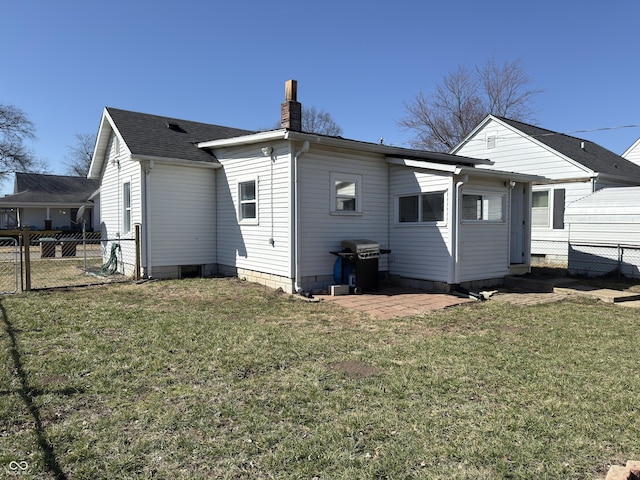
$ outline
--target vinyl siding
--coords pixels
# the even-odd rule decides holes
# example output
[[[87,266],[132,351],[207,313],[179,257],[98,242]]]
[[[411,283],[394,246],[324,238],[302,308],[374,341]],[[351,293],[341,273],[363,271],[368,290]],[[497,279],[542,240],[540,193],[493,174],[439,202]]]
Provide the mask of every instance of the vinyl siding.
[[[218,208],[218,264],[288,277],[291,271],[290,234],[289,188],[291,180],[289,171],[290,161],[288,143],[283,142],[273,147],[274,162],[262,154],[261,149],[263,145],[229,148],[215,154],[224,168],[217,171],[216,186],[216,201]],[[257,224],[243,224],[238,221],[238,182],[257,179],[258,220]]]
[[[505,194],[504,221],[500,222],[482,221],[469,221],[461,220],[458,229],[459,246],[458,259],[458,282],[466,282],[496,278],[500,278],[508,274],[510,262],[509,257],[510,248],[509,239],[510,231],[508,192],[502,181],[492,181],[485,178],[479,179],[470,178],[468,182],[461,188],[461,194]]]
[[[479,166],[479,168],[488,168],[507,171],[544,176],[551,179],[568,179],[589,176],[590,172],[573,164],[547,148],[523,136],[518,132],[491,119],[484,128],[480,130],[459,149],[456,154],[470,157],[488,159],[496,163],[492,166]],[[486,133],[497,133],[496,147],[491,149],[486,147],[485,137]]]
[[[336,259],[330,252],[340,250],[342,240],[355,239],[366,239],[379,243],[382,248],[389,248],[388,227],[388,166],[382,156],[370,155],[325,149],[316,146],[300,159],[298,168],[300,220],[300,277],[323,276],[331,277]],[[332,191],[331,174],[350,176],[361,176],[361,212],[354,214],[337,214],[332,212]],[[387,255],[382,255],[379,260],[379,270],[387,270]]]
[[[151,259],[153,266],[171,266],[212,264],[216,263],[215,177],[216,173],[214,169],[172,165],[155,162],[149,176],[150,213],[149,227]]]
[[[129,232],[124,232],[123,221],[122,191],[124,183],[131,182],[131,225],[142,222],[141,207],[141,187],[140,164],[136,161],[131,160],[128,152],[112,135],[105,160],[104,173],[102,177],[100,197],[100,213],[101,227],[103,238],[113,239],[118,238],[133,238],[133,229]]]
[[[140,166],[138,162],[131,160],[128,150],[112,133],[106,153],[100,189],[100,229],[102,238],[109,241],[105,246],[104,253],[106,261],[110,251],[110,245],[121,238],[132,239],[134,235],[133,227],[135,223],[142,223],[141,206],[141,187]],[[123,185],[127,182],[131,182],[131,232],[124,232],[123,225]],[[134,249],[125,247],[122,251],[122,263],[129,272],[135,263]]]
[[[565,217],[569,232],[570,242],[640,245],[640,187],[628,187],[601,190],[570,205],[567,209]]]
[[[447,175],[438,175],[418,170],[393,165],[390,171],[390,233],[392,249],[389,270],[391,274],[414,279],[444,282],[449,282],[450,278],[452,248],[451,243],[452,202],[451,177]],[[440,191],[445,191],[445,221],[437,224],[402,224],[397,221],[398,201],[398,196]]]

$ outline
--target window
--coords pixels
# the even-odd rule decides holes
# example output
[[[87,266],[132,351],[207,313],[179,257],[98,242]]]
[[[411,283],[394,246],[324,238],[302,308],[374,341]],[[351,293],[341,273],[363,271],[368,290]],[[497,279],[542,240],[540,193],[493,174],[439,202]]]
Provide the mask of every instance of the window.
[[[490,221],[497,222],[504,222],[505,194],[463,194],[462,199],[462,220]]]
[[[352,213],[357,213],[361,212],[361,199],[362,175],[354,175],[333,173],[331,176],[331,196],[332,200],[331,211],[333,213],[347,214]]]
[[[489,133],[486,133],[486,148],[488,149],[492,149],[496,148],[497,142],[497,132],[493,132]]]
[[[444,221],[444,192],[437,192],[433,193],[427,193],[418,195],[404,196],[398,198],[398,221],[402,223],[427,222],[433,222]]]
[[[123,183],[123,233],[127,233],[131,231],[131,182]]]
[[[257,206],[256,185],[257,184],[256,180],[252,180],[239,183],[239,221],[257,221],[257,214],[258,210]]]
[[[532,192],[532,226],[537,227],[549,227],[549,193],[548,189],[543,191],[536,191]]]
[[[564,228],[565,191],[566,190],[562,188],[555,188],[551,196],[551,190],[532,191],[532,227],[560,229]]]

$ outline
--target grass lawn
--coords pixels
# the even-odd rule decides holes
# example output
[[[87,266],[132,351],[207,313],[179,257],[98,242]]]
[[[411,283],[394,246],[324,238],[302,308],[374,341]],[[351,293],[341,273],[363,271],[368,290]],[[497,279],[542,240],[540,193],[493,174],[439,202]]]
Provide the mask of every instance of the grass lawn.
[[[233,279],[195,279],[189,280],[107,285],[66,291],[48,291],[6,296],[0,302],[0,473],[27,478],[112,479],[142,478],[183,479],[412,479],[603,479],[610,465],[640,458],[639,411],[638,311],[581,299],[522,308],[495,301],[470,304],[427,315],[381,321],[324,303],[311,303]]]

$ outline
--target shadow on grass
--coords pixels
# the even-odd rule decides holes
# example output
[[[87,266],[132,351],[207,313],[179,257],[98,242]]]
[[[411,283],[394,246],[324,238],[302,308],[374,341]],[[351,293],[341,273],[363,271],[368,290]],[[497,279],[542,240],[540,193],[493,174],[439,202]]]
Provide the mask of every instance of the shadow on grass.
[[[18,392],[34,421],[34,427],[38,445],[42,452],[46,469],[58,480],[68,479],[66,475],[61,468],[57,460],[54,448],[47,438],[42,422],[39,409],[33,399],[37,396],[45,393],[43,390],[30,387],[28,378],[23,366],[20,352],[18,346],[16,336],[16,331],[9,320],[2,302],[0,300],[0,311],[4,325],[4,329],[8,336],[10,343],[9,348],[13,363],[14,370],[16,375],[20,381],[20,387]],[[63,389],[58,392],[51,392],[68,395],[74,393],[78,393],[76,389]]]

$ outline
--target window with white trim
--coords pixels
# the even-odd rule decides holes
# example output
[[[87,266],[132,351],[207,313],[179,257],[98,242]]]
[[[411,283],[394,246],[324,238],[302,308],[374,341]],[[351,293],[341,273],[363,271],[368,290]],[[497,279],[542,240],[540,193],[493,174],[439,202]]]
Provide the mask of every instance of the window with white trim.
[[[253,179],[252,180],[244,181],[238,183],[238,214],[239,222],[246,223],[257,223],[258,219],[257,180]]]
[[[550,213],[549,190],[532,191],[532,227],[549,227]]]
[[[497,132],[493,131],[495,132],[488,132],[485,134],[485,138],[486,148],[488,149],[492,149],[496,148],[497,144],[497,139],[498,137]]]
[[[331,173],[331,212],[338,214],[349,214],[360,213],[362,208],[361,204],[362,190],[362,175]]]
[[[445,201],[445,192],[430,192],[427,193],[403,196],[398,197],[398,222],[405,223],[430,222],[432,223],[444,221]]]
[[[123,184],[123,233],[129,233],[131,230],[131,182],[127,182]]]
[[[462,195],[462,221],[480,221],[501,222],[505,222],[505,201],[506,195],[502,193],[466,193]]]

